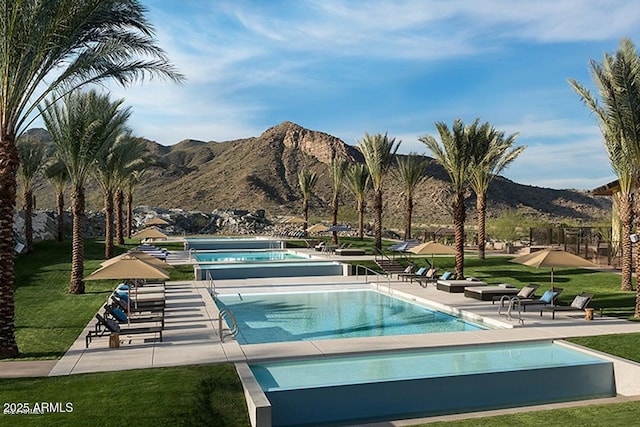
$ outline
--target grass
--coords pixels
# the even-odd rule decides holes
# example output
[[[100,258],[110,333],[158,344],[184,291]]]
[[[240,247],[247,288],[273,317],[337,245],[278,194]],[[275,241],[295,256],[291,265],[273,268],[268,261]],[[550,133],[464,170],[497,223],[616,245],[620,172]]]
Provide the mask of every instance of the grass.
[[[225,365],[138,370],[113,373],[100,373],[53,378],[0,379],[0,394],[5,402],[72,402],[75,410],[71,413],[51,414],[38,416],[18,415],[0,415],[0,425],[43,425],[43,421],[48,425],[85,425],[88,418],[100,425],[212,425],[248,425],[246,409],[239,381],[232,366]],[[68,288],[71,254],[70,242],[48,242],[37,242],[34,254],[18,256],[16,260],[16,334],[21,360],[58,358],[65,352],[104,302],[115,285],[114,281],[88,281],[86,295],[68,295]],[[640,416],[640,403],[601,405],[543,411],[451,422],[445,425],[475,426],[520,425],[633,425]],[[620,277],[614,274],[577,269],[558,269],[555,275],[555,284],[565,289],[559,300],[569,303],[574,296],[584,290],[596,293],[593,304],[613,316],[627,317],[632,316],[636,293],[619,291]],[[491,257],[483,261],[468,255],[465,260],[465,275],[477,277],[491,284],[506,282],[519,286],[532,282],[548,287],[550,274],[549,269],[537,269],[507,262],[508,257]],[[640,333],[570,339],[576,343],[639,362]],[[87,240],[85,244],[86,274],[99,267],[104,248],[99,240]],[[193,280],[193,270],[189,265],[170,270],[171,280]],[[341,242],[373,252],[373,242],[341,237]],[[435,257],[435,263],[441,272],[454,267],[454,257]],[[131,245],[116,247],[116,253],[125,252]],[[420,265],[426,261],[416,257]],[[358,262],[372,267],[373,263]]]

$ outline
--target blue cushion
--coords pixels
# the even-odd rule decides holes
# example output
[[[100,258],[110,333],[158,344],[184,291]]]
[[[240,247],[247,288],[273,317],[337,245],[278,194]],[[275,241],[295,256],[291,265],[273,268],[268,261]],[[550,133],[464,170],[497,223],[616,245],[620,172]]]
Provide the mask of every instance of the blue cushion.
[[[551,303],[554,298],[558,295],[558,292],[552,292],[551,290],[547,290],[542,296],[540,299],[541,302],[547,303]]]
[[[128,320],[126,314],[118,307],[116,307],[112,309],[113,314],[116,319],[121,322],[125,322]]]
[[[129,286],[127,284],[123,283],[122,283],[116,288],[119,290],[125,290],[125,291],[129,289]]]
[[[117,291],[116,293],[118,296],[119,297],[125,301],[129,300],[128,299],[128,293],[125,291]]]
[[[416,275],[421,275],[425,273],[426,269],[426,267],[421,267],[416,273]]]
[[[441,277],[442,280],[448,280],[452,275],[452,273],[448,271],[445,271]]]

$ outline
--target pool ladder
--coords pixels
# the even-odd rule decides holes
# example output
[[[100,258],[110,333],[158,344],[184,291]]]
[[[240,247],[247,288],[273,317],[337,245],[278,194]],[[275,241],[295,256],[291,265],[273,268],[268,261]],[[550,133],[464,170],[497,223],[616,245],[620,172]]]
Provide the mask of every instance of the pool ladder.
[[[517,296],[511,297],[507,295],[503,295],[500,300],[498,308],[498,315],[505,315],[507,320],[514,320],[512,315],[515,304],[518,306],[518,316],[517,320],[524,326],[524,319],[522,318],[521,305]],[[508,307],[506,313],[502,313],[502,309],[505,301],[508,301]]]
[[[224,342],[224,338],[227,336],[231,336],[236,337],[239,331],[238,325],[234,315],[233,314],[230,309],[225,308],[225,309],[220,310],[219,314],[218,323],[218,329],[221,342]],[[226,317],[231,327],[228,334],[225,334],[223,330],[223,321],[225,317]]]

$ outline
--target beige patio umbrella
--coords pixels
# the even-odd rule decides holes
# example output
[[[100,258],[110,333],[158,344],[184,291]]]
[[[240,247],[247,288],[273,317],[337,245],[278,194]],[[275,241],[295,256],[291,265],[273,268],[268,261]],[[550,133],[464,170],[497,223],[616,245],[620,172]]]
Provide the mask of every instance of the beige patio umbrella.
[[[169,237],[156,228],[152,227],[150,228],[146,228],[132,235],[132,238],[147,239],[145,238],[156,239],[165,239],[165,240]]]
[[[102,268],[103,267],[114,263],[119,261],[122,257],[132,256],[142,260],[153,266],[161,269],[174,268],[173,266],[160,259],[157,258],[142,251],[135,250],[131,250],[127,252],[104,261],[100,264]]]
[[[169,276],[167,272],[148,263],[134,256],[127,255],[114,262],[102,267],[95,271],[85,278],[85,280],[133,279],[131,280],[144,279],[168,279]],[[127,294],[130,298],[130,287]]]
[[[308,228],[307,227],[307,232],[311,233],[318,232],[322,232],[327,231],[329,227],[325,226],[324,224],[318,223],[317,223]]]
[[[146,227],[154,225],[169,225],[169,222],[159,217],[155,217],[145,222],[145,224],[144,224]]]
[[[433,268],[434,254],[445,255],[456,255],[456,250],[452,247],[441,244],[434,241],[430,241],[410,248],[408,252],[419,255],[431,254],[431,264]]]
[[[306,222],[304,218],[293,216],[295,217],[290,217],[284,220],[283,223],[288,224],[301,224]]]
[[[581,267],[597,267],[597,265],[585,259],[578,256],[559,249],[543,249],[545,250],[537,251],[532,253],[519,256],[509,261],[512,262],[538,268],[543,267],[551,267],[551,289],[553,292],[554,284],[554,267],[572,267],[576,268]]]

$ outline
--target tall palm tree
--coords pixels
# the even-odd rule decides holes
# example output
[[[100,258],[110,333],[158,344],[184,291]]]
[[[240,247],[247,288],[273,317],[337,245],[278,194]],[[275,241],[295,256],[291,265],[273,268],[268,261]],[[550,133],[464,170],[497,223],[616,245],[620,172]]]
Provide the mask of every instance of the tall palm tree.
[[[374,194],[374,224],[375,246],[378,250],[382,250],[382,222],[383,200],[383,183],[388,171],[392,164],[393,160],[401,141],[396,142],[395,138],[389,138],[386,133],[382,134],[369,135],[365,132],[363,139],[357,143],[357,147],[362,153],[369,172]]]
[[[54,161],[49,164],[45,173],[47,179],[51,182],[54,187],[56,195],[57,229],[57,241],[61,242],[64,238],[64,191],[69,178],[65,164],[60,160],[56,158]]]
[[[146,159],[146,147],[140,138],[134,138],[130,136],[120,143],[120,160],[118,168],[116,170],[116,175],[117,185],[115,193],[116,240],[118,244],[124,244],[124,224],[123,213],[124,193],[125,189],[131,181],[131,177],[135,174],[139,174],[143,170],[150,166],[150,162]]]
[[[133,192],[134,188],[138,185],[143,176],[147,169],[139,169],[131,172],[131,173],[125,181],[124,185],[126,189],[126,204],[127,208],[126,223],[126,234],[127,238],[131,238],[132,234],[133,222]]]
[[[417,187],[428,178],[425,172],[429,162],[424,156],[420,156],[412,152],[407,157],[397,157],[397,167],[393,169],[396,180],[400,183],[402,189],[402,193],[405,199],[405,221],[404,240],[411,240],[412,215],[414,204],[413,198]]]
[[[17,137],[28,125],[33,118],[37,107],[52,93],[66,93],[90,83],[99,83],[113,79],[124,87],[147,76],[166,78],[180,82],[183,78],[168,61],[164,52],[155,42],[153,28],[145,17],[146,11],[139,0],[20,0],[0,0],[0,111],[0,227],[0,351],[0,359],[18,355],[14,332],[14,256],[13,217],[16,195],[16,177],[19,164],[19,158],[15,142]]]
[[[48,156],[48,151],[46,146],[39,141],[29,137],[22,137],[18,139],[17,145],[20,161],[20,167],[18,170],[18,177],[22,185],[22,199],[24,208],[25,220],[25,240],[27,253],[33,252],[33,204],[34,190],[44,177],[45,161]]]
[[[130,108],[116,110],[118,127],[114,128],[114,132],[110,133],[107,138],[103,143],[104,149],[100,151],[95,160],[95,165],[93,172],[103,192],[105,215],[105,259],[109,259],[113,256],[114,238],[114,199],[115,192],[120,183],[120,179],[122,174],[121,170],[125,168],[123,164],[127,151],[130,147],[128,141],[130,138],[130,132],[124,126],[130,115]]]
[[[316,173],[310,171],[306,168],[304,168],[299,171],[298,175],[298,179],[300,188],[303,198],[303,207],[302,207],[304,222],[303,226],[305,231],[308,227],[308,210],[311,193],[317,182],[318,177]]]
[[[332,225],[337,225],[338,221],[339,195],[342,188],[345,171],[347,164],[346,160],[338,158],[333,158],[330,167],[332,183],[332,200],[331,204],[332,216]],[[335,230],[332,234],[333,242],[334,244],[338,244],[338,238],[337,233]]]
[[[602,63],[590,60],[591,74],[599,95],[599,99],[575,80],[570,78],[569,83],[587,106],[594,114],[603,137],[605,147],[612,167],[618,177],[620,190],[617,196],[621,226],[621,265],[622,271],[621,290],[632,290],[632,244],[629,238],[633,224],[633,194],[640,165],[639,157],[640,149],[640,59],[633,43],[628,39],[622,39],[615,55],[605,54]],[[636,303],[636,317],[640,317],[640,287]]]
[[[464,200],[473,159],[474,146],[480,136],[478,125],[478,119],[471,125],[465,127],[461,119],[455,119],[451,131],[445,122],[436,122],[435,126],[439,134],[442,146],[434,136],[426,135],[419,138],[427,147],[437,162],[441,164],[449,176],[455,194],[453,203],[454,221],[454,243],[456,251],[455,264],[456,279],[464,279],[464,227],[466,216],[466,211]]]
[[[521,154],[526,146],[520,146],[512,148],[518,136],[517,133],[505,137],[504,132],[500,132],[487,123],[480,126],[480,136],[476,142],[474,152],[474,159],[470,177],[470,185],[476,194],[477,221],[478,225],[477,235],[478,259],[485,259],[485,250],[486,238],[485,234],[486,224],[486,196],[489,186],[493,179]]]
[[[59,103],[47,100],[40,112],[56,146],[58,156],[65,164],[70,178],[73,222],[72,241],[72,262],[69,292],[73,294],[84,294],[84,243],[83,226],[85,210],[85,185],[99,158],[105,156],[116,135],[120,132],[129,114],[128,110],[119,110],[123,100],[112,102],[108,94],[103,95],[93,91],[85,92],[78,91],[65,95]]]
[[[345,184],[350,191],[354,194],[357,203],[358,219],[358,231],[359,239],[363,241],[364,233],[363,227],[364,223],[365,199],[366,192],[370,185],[370,176],[366,164],[362,163],[353,163],[348,166],[345,172]]]

